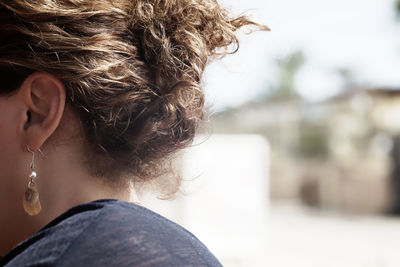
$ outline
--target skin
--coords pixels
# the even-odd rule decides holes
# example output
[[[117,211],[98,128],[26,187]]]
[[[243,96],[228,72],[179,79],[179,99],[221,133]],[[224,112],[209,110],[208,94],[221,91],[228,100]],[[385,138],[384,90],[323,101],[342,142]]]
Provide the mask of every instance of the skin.
[[[131,201],[131,186],[113,187],[104,183],[98,178],[91,176],[86,169],[83,160],[83,139],[78,118],[65,103],[66,97],[65,87],[61,81],[48,73],[36,72],[28,77],[14,94],[7,96],[0,96],[0,258],[16,245],[36,232],[52,220],[74,206],[98,199],[111,198],[126,201]],[[27,143],[35,155],[35,169],[37,177],[35,181],[39,192],[42,209],[41,214],[31,217],[24,212],[22,204],[24,193],[28,185],[32,155],[27,149]],[[38,148],[45,154],[46,158],[39,153]]]

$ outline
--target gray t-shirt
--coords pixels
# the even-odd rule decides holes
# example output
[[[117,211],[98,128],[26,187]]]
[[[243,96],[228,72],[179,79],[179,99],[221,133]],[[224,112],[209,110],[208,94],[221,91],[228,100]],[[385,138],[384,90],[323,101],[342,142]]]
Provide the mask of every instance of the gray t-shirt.
[[[102,199],[79,205],[69,210],[55,219],[31,237],[19,244],[0,260],[0,266],[70,266],[116,266],[120,267],[129,266],[222,266],[219,262],[201,242],[192,234],[180,226],[157,214],[143,207],[134,204],[113,199]]]

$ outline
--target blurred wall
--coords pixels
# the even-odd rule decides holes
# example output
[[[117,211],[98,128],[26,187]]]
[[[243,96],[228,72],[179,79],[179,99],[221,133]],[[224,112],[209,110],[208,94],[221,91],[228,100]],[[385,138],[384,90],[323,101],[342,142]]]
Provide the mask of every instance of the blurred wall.
[[[211,137],[200,136],[194,141],[195,145],[185,151],[184,155],[180,162],[181,170],[185,181],[182,187],[183,189],[174,200],[157,200],[154,195],[142,195],[139,202],[182,225],[194,233],[221,261],[226,266],[261,266],[265,261],[267,246],[267,219],[269,207],[269,145],[265,138],[259,135],[212,135]]]

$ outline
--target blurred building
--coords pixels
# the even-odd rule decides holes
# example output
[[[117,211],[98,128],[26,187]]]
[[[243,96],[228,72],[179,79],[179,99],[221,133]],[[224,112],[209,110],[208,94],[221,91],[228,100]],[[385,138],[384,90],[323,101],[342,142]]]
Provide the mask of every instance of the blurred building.
[[[310,104],[298,98],[254,102],[217,114],[213,119],[215,133],[258,133],[267,137],[271,145],[271,178],[270,195],[273,200],[300,200],[306,204],[317,207],[348,212],[367,213],[380,213],[388,211],[400,212],[400,90],[380,88],[372,89],[352,89],[324,102]]]

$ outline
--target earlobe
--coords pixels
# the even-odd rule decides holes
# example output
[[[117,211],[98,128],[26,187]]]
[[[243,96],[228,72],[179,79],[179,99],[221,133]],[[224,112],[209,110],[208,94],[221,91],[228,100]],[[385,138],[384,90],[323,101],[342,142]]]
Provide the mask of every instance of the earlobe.
[[[24,137],[23,139],[26,144],[20,144],[24,146],[29,143],[31,149],[35,151],[41,147],[57,128],[60,123],[65,107],[66,94],[64,85],[59,79],[49,73],[39,72],[35,72],[25,79],[18,92],[19,99],[23,102],[25,109],[25,117],[22,129]]]

